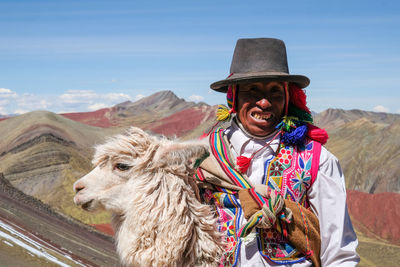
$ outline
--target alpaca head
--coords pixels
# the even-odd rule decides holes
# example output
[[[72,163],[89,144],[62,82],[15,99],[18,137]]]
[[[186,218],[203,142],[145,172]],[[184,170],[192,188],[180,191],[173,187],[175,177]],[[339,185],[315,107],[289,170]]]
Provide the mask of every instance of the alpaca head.
[[[105,209],[120,215],[125,214],[124,210],[135,197],[141,197],[147,192],[140,192],[140,190],[148,190],[152,187],[145,186],[145,184],[156,182],[151,179],[151,173],[160,172],[172,172],[184,179],[188,179],[194,171],[194,166],[193,159],[197,159],[207,154],[207,146],[197,143],[178,143],[162,138],[157,138],[149,135],[139,128],[132,127],[124,134],[118,135],[111,138],[104,144],[96,146],[94,157],[92,162],[95,168],[89,173],[74,183],[73,187],[76,193],[74,200],[75,204],[80,205],[86,210],[91,211],[101,208]],[[148,180],[142,180],[144,176]]]
[[[89,211],[101,208],[111,211],[113,215],[113,224],[116,234],[117,251],[123,264],[131,266],[199,266],[216,265],[223,251],[224,245],[216,227],[216,219],[211,208],[200,202],[197,196],[197,187],[193,178],[194,173],[201,160],[208,156],[208,146],[200,143],[178,143],[162,138],[152,137],[140,129],[132,127],[125,134],[112,137],[107,143],[97,146],[93,161],[95,168],[89,173],[74,183],[75,193],[74,202]]]

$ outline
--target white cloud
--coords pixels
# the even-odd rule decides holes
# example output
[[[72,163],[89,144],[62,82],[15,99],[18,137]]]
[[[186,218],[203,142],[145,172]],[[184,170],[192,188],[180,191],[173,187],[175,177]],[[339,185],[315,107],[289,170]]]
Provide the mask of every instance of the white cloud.
[[[132,99],[128,94],[117,92],[110,92],[99,93],[93,90],[68,90],[58,96],[50,95],[38,95],[30,93],[17,94],[10,89],[4,88],[0,88],[0,114],[13,114],[11,113],[21,114],[38,109],[49,110],[55,112],[65,111],[65,113],[70,112],[81,112],[97,110],[102,108],[109,107],[114,105]]]
[[[101,94],[96,92],[92,90],[68,90],[63,94],[59,97],[62,103],[62,104],[70,106],[75,106],[77,110],[84,111],[88,106],[93,110],[98,108],[100,102],[102,104],[101,108],[110,106],[132,99],[129,95],[122,93],[105,93]],[[83,104],[86,107],[82,107]]]
[[[113,106],[119,103],[132,99],[130,95],[123,93],[118,92],[114,92],[108,93],[109,92],[99,93],[92,90],[67,90],[62,95],[58,96],[58,103],[60,103],[57,107],[58,110],[62,110],[67,113],[68,112],[79,112],[92,111],[104,108]]]
[[[204,100],[204,97],[202,96],[197,95],[193,95],[188,98],[190,101],[196,102],[199,102]]]
[[[108,107],[109,106],[103,103],[95,103],[97,104],[90,105],[88,106],[88,110],[91,111],[93,111]]]
[[[388,113],[389,111],[389,109],[381,105],[378,105],[374,107],[373,110],[373,111],[378,112],[383,112]]]
[[[132,98],[129,95],[121,93],[109,93],[101,97],[106,99],[107,100],[122,102],[123,101],[129,100]]]
[[[0,98],[13,98],[17,97],[17,93],[12,91],[12,90],[5,88],[0,88]]]
[[[41,100],[40,103],[40,107],[44,109],[46,109],[49,105],[49,103],[45,100]]]
[[[135,101],[137,101],[145,97],[145,95],[139,94],[137,96],[136,94]]]
[[[8,106],[13,108],[14,110],[15,106],[17,106],[17,110],[23,111],[25,111],[21,113],[26,113],[26,111],[29,111],[41,109],[47,109],[51,107],[53,105],[50,103],[58,103],[55,101],[47,96],[40,96],[28,93],[24,93],[17,98]]]
[[[22,109],[18,109],[14,111],[15,114],[19,114],[20,115],[28,112],[30,111]]]
[[[60,100],[61,99],[63,103],[72,104],[84,103],[89,104],[93,103],[93,99],[94,100],[98,98],[98,96],[94,91],[90,90],[68,90],[68,91],[60,96]]]
[[[0,106],[5,106],[9,104],[10,102],[10,100],[8,99],[1,99],[0,97]]]

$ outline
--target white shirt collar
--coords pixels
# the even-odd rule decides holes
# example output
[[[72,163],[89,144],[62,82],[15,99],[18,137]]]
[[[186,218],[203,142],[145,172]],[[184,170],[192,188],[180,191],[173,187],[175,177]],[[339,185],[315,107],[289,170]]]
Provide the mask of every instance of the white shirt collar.
[[[273,138],[275,139],[270,142],[269,149],[262,150],[258,153],[264,154],[264,151],[270,153],[274,153],[278,148],[280,140],[280,136],[279,135],[274,138],[278,130],[274,132],[262,139],[252,137],[245,133],[239,125],[235,118],[231,123],[231,125],[225,132],[232,147],[232,149],[235,155],[233,156],[237,157],[241,155],[249,156],[256,151],[262,147]]]

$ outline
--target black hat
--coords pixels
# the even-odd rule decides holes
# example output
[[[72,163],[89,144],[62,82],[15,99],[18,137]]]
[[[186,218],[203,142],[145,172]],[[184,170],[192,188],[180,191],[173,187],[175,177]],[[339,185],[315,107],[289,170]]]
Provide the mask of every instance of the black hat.
[[[210,85],[211,89],[221,92],[227,92],[229,84],[239,84],[251,82],[268,81],[279,81],[296,83],[299,87],[304,88],[308,86],[310,81],[306,76],[300,75],[293,75],[289,74],[285,44],[282,40],[271,38],[256,38],[254,39],[239,39],[237,42],[232,60],[230,71],[230,76],[224,80],[218,81]]]

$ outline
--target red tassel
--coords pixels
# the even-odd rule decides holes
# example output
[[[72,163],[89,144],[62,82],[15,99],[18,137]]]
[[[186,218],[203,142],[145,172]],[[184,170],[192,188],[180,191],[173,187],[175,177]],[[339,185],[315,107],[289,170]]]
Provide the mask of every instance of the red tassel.
[[[327,132],[323,129],[321,129],[311,124],[308,124],[308,131],[307,136],[311,139],[319,142],[324,145],[327,141],[329,137]]]
[[[249,158],[244,156],[241,156],[237,157],[237,162],[236,162],[239,168],[239,171],[242,173],[246,173],[250,165],[252,158]]]
[[[294,84],[290,84],[289,88],[289,92],[290,96],[289,98],[291,103],[298,108],[305,111],[310,114],[311,114],[311,112],[307,106],[306,103],[306,95],[304,91],[299,87]]]
[[[314,253],[313,250],[308,250],[306,253],[307,258],[310,258],[313,254]]]
[[[203,132],[203,134],[198,138],[201,140],[207,137],[209,135],[207,133]]]

